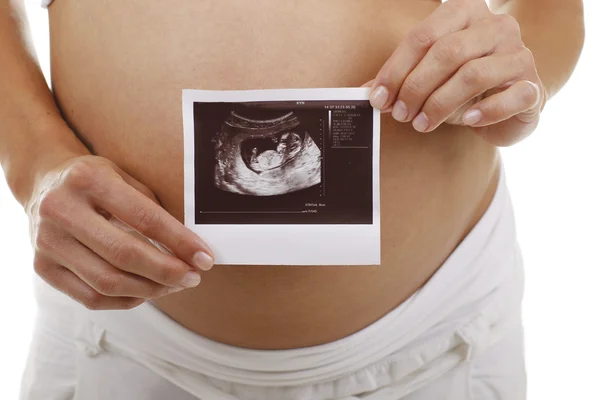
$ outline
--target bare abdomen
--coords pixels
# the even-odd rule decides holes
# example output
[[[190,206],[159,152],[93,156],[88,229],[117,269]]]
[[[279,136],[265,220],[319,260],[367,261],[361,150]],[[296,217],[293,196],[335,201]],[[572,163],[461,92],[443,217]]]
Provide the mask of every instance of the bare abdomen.
[[[167,2],[155,0],[116,2],[59,0],[50,7],[53,88],[66,119],[96,154],[109,158],[152,189],[167,210],[183,221],[183,140],[181,114],[181,89],[244,89],[359,86],[372,78],[409,29],[437,7],[438,3],[428,0],[406,0],[254,1],[236,0]],[[384,115],[382,123],[381,161],[382,265],[378,267],[303,267],[217,266],[203,276],[203,283],[196,289],[163,298],[156,304],[174,319],[194,331],[218,341],[252,348],[285,348],[311,345],[338,339],[368,325],[408,297],[432,275],[487,207],[495,186],[496,150],[466,130],[445,126],[430,134],[420,134]]]

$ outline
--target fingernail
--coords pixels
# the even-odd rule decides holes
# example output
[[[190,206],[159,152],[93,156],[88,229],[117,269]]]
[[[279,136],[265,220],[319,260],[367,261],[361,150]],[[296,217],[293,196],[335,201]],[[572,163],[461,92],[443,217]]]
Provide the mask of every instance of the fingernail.
[[[413,121],[413,127],[418,131],[423,132],[427,130],[429,126],[429,120],[427,116],[424,112],[420,112],[417,116]]]
[[[408,115],[408,110],[406,105],[402,100],[398,100],[394,105],[393,109],[392,110],[392,114],[393,118],[400,122],[404,122]]]
[[[383,86],[378,86],[371,94],[370,100],[371,104],[374,108],[379,109],[383,108],[387,102],[389,94],[388,89]]]
[[[199,285],[201,279],[200,275],[196,272],[191,271],[187,273],[186,274],[182,282],[182,286],[189,288],[195,287]]]
[[[201,251],[196,253],[195,253],[192,259],[192,261],[193,265],[199,269],[206,271],[210,270],[213,266],[214,262],[213,258],[208,255],[207,253]]]
[[[482,120],[482,114],[480,110],[470,110],[463,115],[463,122],[467,125],[472,125],[476,124]]]
[[[538,105],[541,99],[541,91],[539,86],[535,83],[531,81],[527,80],[525,81],[530,84],[535,88],[536,92],[536,100],[533,106],[534,107]]]

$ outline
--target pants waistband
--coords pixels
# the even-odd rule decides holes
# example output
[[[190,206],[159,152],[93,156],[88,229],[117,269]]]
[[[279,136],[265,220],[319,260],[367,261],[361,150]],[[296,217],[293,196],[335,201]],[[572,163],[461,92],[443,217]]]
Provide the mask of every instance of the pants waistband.
[[[290,350],[255,350],[236,347],[212,341],[189,331],[149,304],[127,311],[89,312],[90,325],[84,328],[84,345],[91,352],[107,349],[123,352],[168,378],[197,395],[195,385],[206,379],[224,383],[276,388],[295,385],[300,387],[349,378],[355,372],[385,362],[388,368],[395,368],[396,381],[421,369],[427,375],[474,356],[498,339],[521,304],[520,254],[515,238],[513,213],[502,169],[496,192],[490,206],[481,219],[426,285],[398,307],[368,327],[345,338],[322,345]]]

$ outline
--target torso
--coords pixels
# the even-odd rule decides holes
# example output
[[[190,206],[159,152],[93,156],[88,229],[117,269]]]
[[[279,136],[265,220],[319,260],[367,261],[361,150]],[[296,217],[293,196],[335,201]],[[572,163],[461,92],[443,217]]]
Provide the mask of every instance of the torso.
[[[183,222],[183,141],[181,111],[181,89],[245,89],[359,86],[372,79],[406,33],[440,4],[434,0],[334,0],[280,1],[260,0],[178,1],[176,6],[166,1],[132,0],[125,2],[58,0],[50,8],[53,89],[66,119],[95,154],[111,159],[155,192],[165,209]],[[485,211],[495,191],[498,169],[497,150],[465,128],[444,125],[432,133],[422,134],[384,114],[382,121],[381,160],[382,266],[324,267],[216,266],[204,276],[199,287],[159,299],[155,305],[183,326],[214,340],[238,346],[265,349],[304,347],[339,339],[369,325],[409,297],[431,277]]]

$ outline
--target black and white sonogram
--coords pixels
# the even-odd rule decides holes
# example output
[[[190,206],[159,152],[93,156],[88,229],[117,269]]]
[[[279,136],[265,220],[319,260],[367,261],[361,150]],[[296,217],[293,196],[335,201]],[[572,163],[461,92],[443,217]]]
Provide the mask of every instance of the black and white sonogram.
[[[216,187],[224,191],[253,196],[275,196],[298,191],[321,183],[321,151],[307,130],[293,111],[287,112],[283,110],[273,118],[259,120],[260,114],[247,109],[244,117],[232,110],[222,125],[220,130],[213,139],[215,150],[215,161],[214,180]]]
[[[184,224],[205,240],[215,255],[216,264],[243,265],[380,265],[380,243],[379,155],[380,113],[370,105],[368,88],[316,88],[306,89],[231,90],[227,91],[183,90],[184,154]]]
[[[356,100],[330,101],[279,101],[194,103],[195,155],[195,220],[197,224],[368,224],[372,222],[373,210],[373,110],[368,101]]]

